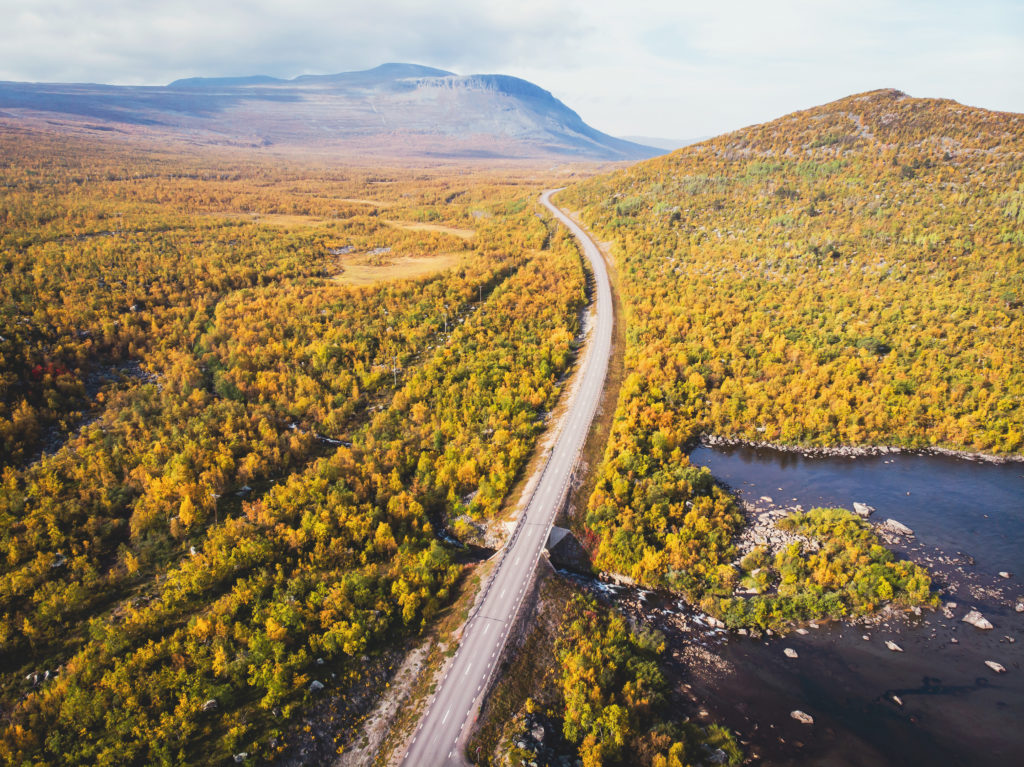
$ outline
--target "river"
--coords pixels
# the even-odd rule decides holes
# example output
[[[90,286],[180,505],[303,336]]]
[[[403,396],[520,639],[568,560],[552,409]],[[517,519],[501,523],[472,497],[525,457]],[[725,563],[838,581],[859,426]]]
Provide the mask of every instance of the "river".
[[[700,447],[691,452],[691,463],[707,467],[747,502],[769,495],[777,506],[851,506],[856,501],[876,507],[872,522],[894,517],[916,533],[899,551],[931,568],[942,602],[956,602],[952,620],[935,611],[882,626],[834,625],[772,641],[730,636],[716,650],[733,672],[694,684],[696,696],[749,739],[766,764],[895,765],[914,764],[971,765],[1024,764],[1024,616],[1013,609],[1024,591],[1024,463],[990,464],[944,456],[901,454],[879,456],[810,458],[794,453],[761,449]],[[984,632],[960,620],[971,606],[980,609],[996,628]],[[789,715],[796,708],[815,717],[812,727],[795,722]],[[983,664],[986,659],[1002,663],[1008,673],[996,674]],[[899,643],[903,654],[885,649],[886,639]],[[797,650],[798,659],[786,658],[783,647]]]

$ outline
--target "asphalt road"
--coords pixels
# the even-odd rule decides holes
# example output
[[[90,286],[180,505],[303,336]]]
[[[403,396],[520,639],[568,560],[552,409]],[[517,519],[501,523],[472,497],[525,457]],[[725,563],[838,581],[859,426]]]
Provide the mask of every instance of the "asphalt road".
[[[443,765],[467,765],[463,750],[485,690],[528,587],[556,513],[565,498],[577,459],[583,448],[604,387],[612,343],[613,309],[610,285],[605,263],[596,245],[585,232],[549,201],[556,189],[542,193],[541,202],[576,236],[595,276],[596,319],[582,364],[582,377],[537,486],[490,579],[481,603],[466,625],[457,652],[419,725],[403,763],[408,767],[439,767]]]

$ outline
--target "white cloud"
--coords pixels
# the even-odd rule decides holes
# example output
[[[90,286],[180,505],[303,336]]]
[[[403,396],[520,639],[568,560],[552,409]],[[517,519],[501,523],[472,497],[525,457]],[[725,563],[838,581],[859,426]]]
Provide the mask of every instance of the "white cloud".
[[[552,91],[596,127],[609,132],[686,138],[717,133],[869,88],[899,87],[915,95],[946,96],[979,106],[1024,112],[1024,5],[1014,0],[904,0],[900,2],[881,0],[721,0],[698,3],[687,0],[550,0],[423,2],[411,0],[375,0],[361,3],[313,0],[232,2],[101,0],[0,0],[0,79],[159,84],[184,76],[262,74],[285,77],[368,68],[386,61],[410,61],[464,72],[501,72],[523,76]]]

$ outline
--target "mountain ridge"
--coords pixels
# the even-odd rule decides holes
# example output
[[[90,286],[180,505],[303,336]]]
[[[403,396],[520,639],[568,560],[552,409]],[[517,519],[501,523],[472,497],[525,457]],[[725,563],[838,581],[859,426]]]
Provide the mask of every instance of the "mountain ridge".
[[[0,109],[4,122],[21,121],[49,130],[122,131],[153,134],[154,139],[178,138],[192,143],[310,148],[363,153],[460,157],[552,158],[613,161],[646,159],[660,154],[662,150],[610,136],[585,123],[579,115],[544,88],[525,80],[502,74],[461,75],[417,64],[389,63],[368,70],[322,75],[303,75],[287,80],[264,75],[182,78],[163,86],[0,82]]]

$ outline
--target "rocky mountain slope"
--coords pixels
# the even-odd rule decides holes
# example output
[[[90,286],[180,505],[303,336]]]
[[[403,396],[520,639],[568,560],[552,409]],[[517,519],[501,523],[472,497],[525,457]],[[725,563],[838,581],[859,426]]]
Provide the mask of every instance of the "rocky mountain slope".
[[[658,155],[660,150],[612,137],[593,128],[553,95],[528,81],[501,75],[463,75],[411,64],[386,64],[371,70],[284,80],[264,76],[182,79],[165,86],[136,87],[83,84],[0,83],[0,124],[12,129],[21,126],[100,134],[114,132],[217,145],[299,147],[378,155],[453,157],[522,157],[606,160],[636,160]]]

